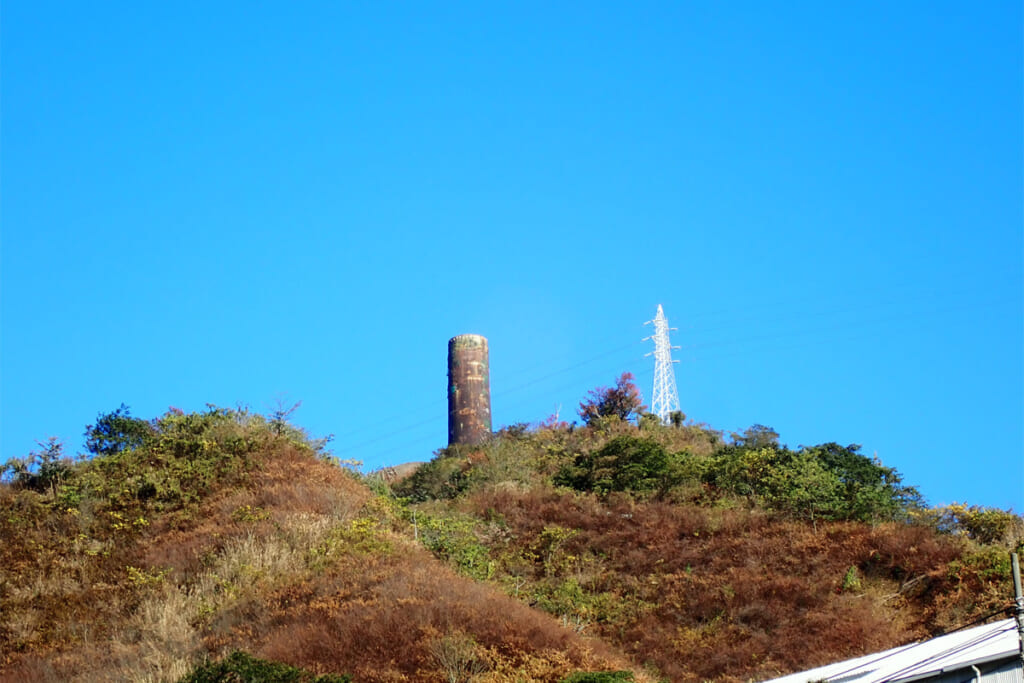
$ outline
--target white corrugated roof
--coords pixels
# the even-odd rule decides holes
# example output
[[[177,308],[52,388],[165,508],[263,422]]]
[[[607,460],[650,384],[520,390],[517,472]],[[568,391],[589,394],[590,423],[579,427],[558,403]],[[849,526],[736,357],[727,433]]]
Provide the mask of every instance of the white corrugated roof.
[[[913,644],[773,679],[770,683],[803,683],[826,680],[832,683],[892,683],[910,681],[1012,656],[1020,650],[1015,619],[1008,619]]]

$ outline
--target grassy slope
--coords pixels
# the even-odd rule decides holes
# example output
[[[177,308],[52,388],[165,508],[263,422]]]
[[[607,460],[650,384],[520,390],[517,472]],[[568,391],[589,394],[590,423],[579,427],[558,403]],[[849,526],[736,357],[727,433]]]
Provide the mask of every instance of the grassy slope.
[[[633,427],[612,424],[606,431],[541,429],[445,460],[445,478],[430,485],[453,496],[412,505],[372,492],[343,469],[316,457],[301,438],[235,414],[133,454],[77,466],[76,484],[35,491],[0,486],[0,680],[176,680],[205,658],[219,658],[236,649],[319,673],[349,673],[358,681],[441,680],[460,672],[479,681],[559,680],[574,669],[632,669],[649,680],[643,669],[678,681],[759,679],[891,646],[958,624],[1006,603],[1004,553],[921,526],[840,522],[809,524],[730,498],[709,498],[685,484],[664,500],[622,493],[603,497],[553,488],[550,475],[570,459]],[[707,456],[715,448],[712,431],[690,428],[658,433],[668,447]],[[171,417],[166,431],[189,418]],[[453,481],[462,493],[445,489]]]
[[[514,492],[498,490],[476,493],[461,504],[481,519],[502,519],[510,539],[495,555],[537,557],[546,530],[565,529],[573,531],[549,559],[542,558],[519,570],[528,583],[520,589],[594,633],[675,680],[756,680],[888,647],[926,634],[931,626],[950,619],[936,607],[947,602],[949,562],[963,555],[959,544],[920,527],[834,523],[810,525],[774,517],[758,510],[706,508],[620,498],[602,501],[594,497],[549,490]],[[899,592],[907,580],[925,576],[917,585],[930,590],[911,599]],[[844,578],[852,566],[860,586],[843,590]]]
[[[194,503],[157,512],[134,503],[133,514],[148,515],[145,525],[107,521],[132,516],[113,510],[81,510],[56,504],[53,494],[0,488],[3,535],[0,604],[4,617],[0,641],[0,680],[177,680],[204,657],[218,657],[236,649],[317,672],[351,673],[359,681],[443,680],[445,670],[487,668],[492,680],[516,679],[557,680],[575,669],[625,667],[626,660],[558,625],[554,618],[531,609],[492,587],[458,576],[411,539],[395,531],[393,511],[341,468],[319,459],[293,441],[264,435],[239,470],[215,483]]]
[[[578,453],[594,450],[617,434],[636,430],[621,423],[607,431],[547,429],[500,439],[471,452],[440,461],[433,471],[396,488],[404,493],[427,489],[441,492],[441,498],[414,505],[421,514],[448,520],[451,527],[472,530],[472,538],[486,549],[487,576],[525,601],[561,617],[562,621],[623,650],[636,662],[674,680],[758,680],[894,646],[952,628],[1007,605],[1011,598],[1008,551],[996,546],[984,546],[923,524],[802,521],[760,508],[752,500],[718,495],[692,482],[682,484],[661,500],[657,495],[616,493],[604,497],[551,487],[551,475]],[[710,454],[709,432],[693,429],[657,431],[651,435],[672,450],[685,448],[696,454]],[[478,574],[482,563],[450,540],[434,546],[464,571]]]

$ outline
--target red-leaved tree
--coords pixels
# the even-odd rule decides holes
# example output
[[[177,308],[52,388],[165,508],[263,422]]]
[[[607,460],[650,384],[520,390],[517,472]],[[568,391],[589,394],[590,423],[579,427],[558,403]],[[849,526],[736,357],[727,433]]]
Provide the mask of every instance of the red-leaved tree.
[[[634,383],[634,376],[629,372],[624,372],[617,380],[613,388],[599,387],[588,392],[587,398],[580,402],[578,413],[588,426],[594,418],[616,416],[623,420],[629,420],[647,408],[642,403],[640,391]]]

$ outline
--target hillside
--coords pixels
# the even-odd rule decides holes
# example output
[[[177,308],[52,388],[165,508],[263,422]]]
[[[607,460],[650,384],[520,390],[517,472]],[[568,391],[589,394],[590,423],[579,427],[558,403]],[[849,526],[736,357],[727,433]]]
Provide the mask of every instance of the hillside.
[[[504,585],[507,591],[622,650],[637,664],[672,680],[759,680],[938,634],[983,617],[1004,612],[1012,597],[1008,549],[1019,546],[1024,520],[1008,512],[958,505],[940,509],[923,508],[915,490],[900,483],[898,473],[856,453],[856,448],[829,444],[791,452],[758,426],[726,443],[718,432],[699,425],[665,427],[642,419],[640,428],[618,419],[593,421],[589,426],[550,425],[533,430],[509,429],[477,449],[451,448],[395,488],[429,524],[453,527],[474,552],[446,552],[453,540],[435,544],[427,528],[424,541],[464,572]]]
[[[13,681],[120,680],[178,680],[206,657],[216,659],[236,650],[320,673],[350,674],[358,681],[445,680],[447,670],[487,668],[494,680],[558,680],[575,670],[621,668],[629,664],[607,647],[562,628],[553,617],[533,610],[491,586],[457,575],[409,537],[386,500],[373,495],[352,473],[320,457],[297,430],[242,413],[214,409],[200,415],[165,414],[142,441],[75,465],[53,460],[47,477],[0,489],[0,546],[1,679]]]
[[[630,671],[636,680],[735,681],[764,678],[941,632],[1001,610],[1009,603],[1007,548],[1019,543],[1022,520],[1007,512],[962,506],[929,511],[896,472],[835,443],[792,452],[764,427],[728,438],[704,425],[633,423],[615,415],[597,415],[581,428],[561,423],[507,428],[479,447],[452,447],[392,487],[363,478],[323,453],[323,446],[283,419],[212,407],[199,415],[172,412],[149,422],[115,410],[90,426],[89,459],[72,463],[54,442],[24,461],[8,463],[0,497],[0,681],[180,680],[206,662],[222,661],[233,652],[359,681],[558,681],[581,671]]]

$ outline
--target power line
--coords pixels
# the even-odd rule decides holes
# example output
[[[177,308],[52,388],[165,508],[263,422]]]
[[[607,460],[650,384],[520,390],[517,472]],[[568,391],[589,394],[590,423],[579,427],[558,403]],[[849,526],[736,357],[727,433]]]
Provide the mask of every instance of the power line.
[[[689,344],[683,350],[698,349],[710,349],[800,337],[810,337],[814,338],[799,346],[813,345],[828,332],[841,330],[848,331],[840,337],[830,336],[826,339],[821,339],[820,343],[842,339],[853,339],[864,336],[878,336],[878,331],[874,329],[865,329],[865,324],[877,325],[893,322],[900,323],[933,316],[951,311],[969,308],[974,311],[985,304],[965,304],[958,306],[944,306],[922,311],[906,312],[868,320],[853,320],[834,324],[830,326],[788,330],[772,334],[763,334],[752,336],[727,338]],[[749,348],[732,353],[722,354],[714,353],[701,355],[712,355],[718,357],[750,354]],[[691,335],[697,337],[699,331]]]
[[[904,646],[885,653],[881,656],[865,662],[861,662],[845,670],[830,675],[823,679],[827,681],[838,680],[855,671],[866,668],[895,656],[904,654],[909,651],[933,641],[934,637],[926,640]],[[1002,630],[976,637],[968,643],[972,646],[977,645],[990,639],[1002,635]],[[942,652],[940,656],[947,656],[963,649],[963,646],[957,646]],[[976,624],[977,620],[949,631],[941,635],[947,635]],[[893,678],[898,674],[910,667],[905,668],[883,679],[880,679],[874,683],[883,683]],[[940,655],[935,655],[915,664],[914,667],[935,659]],[[996,611],[985,616],[982,620],[990,618],[1000,612]]]
[[[357,456],[363,453],[369,454],[368,447],[381,442],[389,440],[399,435],[413,431],[420,427],[442,423],[446,418],[446,413],[439,412],[430,417],[388,431],[372,438],[347,446],[339,444],[339,451],[350,456]],[[580,363],[568,367],[533,381],[516,389],[535,384],[539,382],[583,366],[589,363],[635,345],[635,343],[611,350]],[[594,373],[587,373],[585,381],[582,376],[554,387],[548,387],[546,391],[553,393],[576,388],[583,382],[594,379]],[[424,442],[428,438],[425,434],[423,437],[376,451],[372,454],[378,457],[413,444]],[[525,399],[502,407],[506,409],[527,403],[530,399]],[[651,374],[651,370],[642,370],[635,374],[641,377]],[[630,358],[630,363],[642,362],[643,356]],[[494,395],[508,394],[515,390],[509,390]]]
[[[542,381],[579,368],[611,355],[635,346],[635,342],[626,345],[612,349],[591,358],[553,372],[541,377],[523,384],[498,392],[492,394],[492,396],[499,396],[519,391],[525,388],[528,388]]]
[[[586,366],[630,348],[638,345],[634,342],[620,346],[601,352],[594,356],[569,366],[563,367],[536,378],[515,386],[492,393],[492,398],[508,395],[536,385],[546,380]],[[387,425],[393,424],[394,420],[387,419],[372,423],[367,423],[339,435],[336,435],[336,439],[344,439]],[[419,409],[406,414],[413,416],[426,414],[437,406],[446,404],[446,397],[428,402]],[[374,438],[364,443],[373,443],[380,439]],[[435,418],[426,418],[427,423]],[[543,367],[542,363],[533,367]]]
[[[885,683],[889,681],[896,680],[910,672],[918,669],[929,664],[971,649],[991,640],[1002,636],[1004,631],[995,631],[988,634],[978,636],[964,643],[954,646],[908,665],[875,682],[876,683]],[[922,646],[932,641],[928,640],[914,645],[913,647]]]
[[[685,347],[689,351],[699,351],[700,357],[713,357],[748,356],[756,352],[752,346],[766,342],[803,337],[812,337],[796,344],[785,344],[782,348],[806,346],[840,339],[852,339],[862,336],[875,336],[878,332],[862,329],[866,323],[906,322],[968,307],[963,304],[956,306],[939,306],[931,309],[900,313],[866,321],[858,320],[837,323],[830,326],[787,330],[774,333],[714,340],[703,342],[698,341]],[[550,379],[570,373],[633,347],[634,342],[608,349],[577,363],[562,367],[509,388],[493,393],[492,397],[499,399],[540,385]],[[363,451],[368,447],[444,419],[445,413],[440,411],[419,420],[374,436],[344,448],[346,452]],[[385,425],[394,425],[393,419],[365,424],[336,438],[340,441]],[[802,318],[802,323],[820,317],[880,308],[876,306],[816,312]],[[553,393],[579,386],[581,382],[591,381],[593,374],[589,373],[557,387],[547,387],[545,391]],[[428,403],[411,415],[424,415],[447,402],[443,398]],[[981,303],[975,302],[969,307],[973,310],[981,306],[998,304],[1001,300],[990,300]],[[724,331],[729,328],[713,327],[697,330],[692,337],[711,331]],[[835,330],[846,330],[840,338],[830,334],[827,340],[819,339],[825,334]],[[652,395],[652,411],[656,412],[663,404]],[[505,408],[523,405],[533,399],[528,399],[507,404]],[[717,351],[730,346],[746,347],[724,353]],[[620,361],[624,363],[637,363],[643,358]],[[649,372],[641,371],[635,375],[646,376]],[[397,449],[393,447],[384,452]]]
[[[904,306],[922,301],[947,301],[958,295],[969,296],[972,302],[978,301],[980,297],[963,287],[948,286],[958,281],[974,284],[975,278],[952,274],[944,280],[945,288],[922,290],[915,284],[888,286],[884,289],[875,288],[847,289],[832,296],[831,300],[854,299],[859,302],[886,299],[884,304],[860,304],[837,311],[827,309],[810,314],[817,315],[844,311],[867,310],[884,307],[891,305]],[[819,301],[820,297],[807,295],[802,297],[788,297],[784,299],[762,300],[741,307],[700,311],[694,311],[688,314],[689,320],[747,317],[747,313],[769,312],[776,315],[787,306],[796,307],[799,313],[805,305]],[[1016,286],[1018,274],[1009,272],[989,274],[1007,278]],[[1013,300],[1019,300],[1021,294],[1017,290],[1013,295]]]

